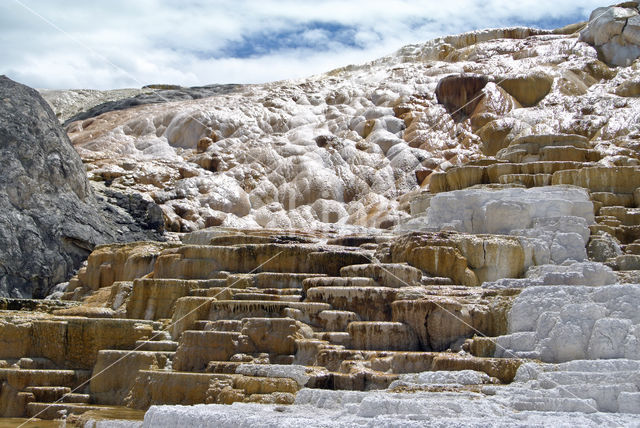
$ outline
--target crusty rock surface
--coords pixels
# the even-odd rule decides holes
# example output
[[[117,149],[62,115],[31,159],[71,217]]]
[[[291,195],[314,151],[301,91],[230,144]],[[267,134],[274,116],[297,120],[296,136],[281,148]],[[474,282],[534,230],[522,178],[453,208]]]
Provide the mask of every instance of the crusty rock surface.
[[[560,263],[568,259],[583,260],[587,257],[585,247],[590,235],[589,225],[594,223],[593,206],[586,191],[577,187],[563,186],[547,186],[528,189],[516,188],[493,189],[489,188],[477,188],[438,193],[430,199],[430,204],[424,215],[415,217],[403,225],[399,226],[399,230],[430,230],[435,231],[444,229],[476,234],[492,234],[521,236],[520,242],[526,253],[533,253],[535,264]]]
[[[334,229],[352,225],[389,229],[407,219],[406,195],[429,186],[433,191],[442,180],[436,176],[471,162],[477,171],[449,176],[453,184],[493,182],[502,184],[547,185],[559,169],[577,168],[577,162],[591,162],[605,167],[638,165],[636,145],[638,101],[631,83],[637,73],[633,66],[612,68],[600,61],[595,47],[578,39],[577,27],[556,32],[526,28],[487,30],[440,38],[423,44],[407,46],[393,54],[367,64],[342,68],[313,78],[242,86],[210,92],[207,97],[141,105],[114,111],[100,110],[66,124],[71,140],[87,164],[90,180],[104,182],[114,189],[143,193],[161,207],[168,231],[188,232],[212,226],[314,229]],[[502,149],[501,160],[541,161],[545,165],[518,166],[492,177],[481,172]],[[540,148],[534,153],[526,153],[525,146]],[[622,99],[612,94],[617,91],[628,96]],[[471,100],[459,114],[450,115]],[[158,96],[161,91],[137,99]]]
[[[152,89],[131,89],[95,90],[87,89],[65,90],[60,90],[40,89],[38,90],[43,97],[50,105],[52,109],[60,121],[64,122],[71,117],[91,109],[96,106],[107,102],[135,96],[144,93],[152,92]]]
[[[97,200],[87,180],[84,166],[49,106],[36,91],[2,76],[0,80],[0,142],[1,164],[0,185],[0,295],[18,297],[44,297],[55,284],[68,280],[97,243],[157,236],[153,234],[147,235],[123,209]]]
[[[607,63],[619,66],[627,66],[640,56],[640,12],[638,7],[639,3],[635,1],[629,1],[615,6],[603,7],[594,10],[591,14],[587,28],[581,32],[580,39],[596,47],[599,53]]]
[[[617,279],[612,269],[602,263],[594,262],[567,262],[561,265],[540,265],[529,268],[524,278],[503,278],[499,280],[491,282],[485,282],[482,287],[495,289],[506,288],[524,288],[539,285],[569,285],[600,286],[608,285],[616,283]]]
[[[531,287],[524,290],[515,300],[509,314],[509,334],[497,338],[497,356],[517,356],[537,359],[552,363],[586,359],[640,359],[639,325],[640,317],[637,312],[637,303],[640,297],[640,288],[636,285],[620,284],[600,287],[566,286]]]

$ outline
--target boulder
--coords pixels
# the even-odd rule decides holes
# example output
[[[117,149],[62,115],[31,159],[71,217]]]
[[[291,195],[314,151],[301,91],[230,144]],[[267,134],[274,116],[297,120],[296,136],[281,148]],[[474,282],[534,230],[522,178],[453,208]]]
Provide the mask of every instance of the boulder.
[[[594,46],[603,60],[610,65],[621,66],[628,66],[640,56],[640,16],[637,2],[629,2],[616,6],[595,9],[592,13],[587,27],[580,34],[580,40]]]
[[[97,198],[88,183],[83,164],[51,109],[38,92],[2,76],[0,80],[0,148],[1,159],[0,192],[0,295],[19,297],[44,297],[54,285],[68,280],[97,244],[159,236],[153,233],[145,234],[126,211]]]

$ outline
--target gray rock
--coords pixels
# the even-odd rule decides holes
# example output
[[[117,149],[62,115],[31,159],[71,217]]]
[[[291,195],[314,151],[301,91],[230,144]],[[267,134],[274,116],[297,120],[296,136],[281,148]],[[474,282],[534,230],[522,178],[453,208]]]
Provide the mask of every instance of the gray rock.
[[[606,262],[609,258],[614,258],[623,254],[622,250],[618,241],[614,237],[607,233],[603,233],[591,237],[590,241],[587,248],[588,255],[591,260],[599,262]]]
[[[110,209],[106,207],[110,205],[112,210],[114,206],[120,208],[133,219],[141,229],[145,229],[154,230],[160,233],[164,228],[164,218],[162,210],[147,194],[143,194],[132,191],[111,188],[99,182],[91,182],[92,187],[95,192],[98,199],[106,204],[105,209]]]
[[[105,198],[97,198],[87,180],[84,166],[50,107],[37,91],[15,82],[4,76],[0,76],[0,295],[20,298],[43,297],[57,284],[68,280],[96,245],[111,242],[160,238],[161,226],[149,231],[144,228],[158,226],[155,218],[136,222],[129,212],[111,203]],[[131,211],[136,213],[140,204],[134,203]]]
[[[605,8],[598,8],[592,12],[587,28],[581,31],[579,40],[587,43],[595,47],[599,55],[607,64],[617,66],[628,66],[640,56],[640,13],[637,2],[632,1]]]
[[[93,107],[88,110],[75,115],[64,122],[64,126],[79,120],[85,120],[112,111],[122,110],[141,105],[162,103],[166,102],[192,100],[219,95],[231,93],[243,87],[243,85],[231,84],[223,85],[210,85],[198,87],[171,89],[164,89],[149,93],[144,93],[131,97],[106,102]]]
[[[72,117],[103,103],[136,96],[142,93],[150,93],[155,89],[147,88],[138,89],[134,88],[127,88],[125,89],[97,90],[93,89],[72,89],[66,90],[38,89],[43,98],[49,103],[59,120],[63,122]]]

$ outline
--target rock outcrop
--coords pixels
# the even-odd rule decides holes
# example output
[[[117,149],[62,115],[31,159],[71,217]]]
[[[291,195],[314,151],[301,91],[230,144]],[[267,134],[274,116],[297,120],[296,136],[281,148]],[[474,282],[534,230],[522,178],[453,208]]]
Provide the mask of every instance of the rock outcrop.
[[[448,112],[457,118],[464,118],[470,116],[474,111],[484,96],[482,91],[489,81],[488,76],[478,75],[452,75],[444,78],[439,81],[435,90],[435,94],[439,103],[444,105]]]
[[[39,91],[42,96],[49,104],[61,123],[78,114],[86,111],[100,104],[125,98],[134,97],[142,93],[154,92],[151,88],[142,89],[132,89],[96,90],[87,89],[65,90],[58,90],[40,89]]]
[[[635,1],[629,1],[616,6],[597,8],[591,14],[588,25],[580,34],[580,39],[596,47],[603,60],[609,64],[619,66],[628,66],[640,56],[640,16],[639,3]]]
[[[0,177],[0,295],[18,297],[45,297],[54,285],[68,280],[97,244],[128,239],[132,240],[148,237],[160,237],[155,233],[146,234],[126,212],[97,199],[87,180],[84,166],[50,108],[36,91],[14,82],[3,76],[0,80],[0,151],[2,155],[2,173]]]
[[[579,188],[564,186],[549,186],[529,189],[517,188],[491,189],[470,189],[439,193],[432,197],[424,215],[415,217],[399,228],[405,230],[430,230],[434,231],[445,229],[474,234],[487,234],[514,235],[522,237],[517,241],[522,250],[525,269],[535,264],[560,263],[568,259],[582,261],[588,256],[585,248],[590,236],[589,226],[595,222],[593,205],[586,191]],[[496,267],[500,265],[502,256],[491,258]],[[497,268],[502,278],[512,276]],[[489,246],[484,244],[485,259],[490,257],[487,250]],[[503,250],[506,245],[496,245]]]
[[[60,408],[76,414],[95,410],[94,405],[125,405],[143,410],[154,404],[179,404],[248,402],[291,404],[302,387],[361,390],[385,388],[401,374],[427,370],[477,370],[494,382],[510,382],[521,360],[480,357],[462,358],[456,353],[478,330],[491,337],[507,333],[506,316],[514,294],[510,290],[498,291],[455,285],[453,278],[432,276],[421,268],[420,258],[382,263],[375,258],[375,246],[381,255],[394,253],[384,245],[395,240],[393,235],[332,236],[284,231],[214,229],[194,233],[183,240],[194,244],[144,242],[98,246],[63,295],[68,307],[52,306],[33,312],[0,311],[0,411],[3,416],[36,415],[51,419]],[[417,239],[422,249],[441,246],[445,243],[406,235],[406,246]]]
[[[507,76],[499,78],[499,85],[503,88],[519,102],[523,107],[529,107],[537,105],[551,90],[554,80],[553,76],[548,75],[543,72],[532,72],[517,76]]]

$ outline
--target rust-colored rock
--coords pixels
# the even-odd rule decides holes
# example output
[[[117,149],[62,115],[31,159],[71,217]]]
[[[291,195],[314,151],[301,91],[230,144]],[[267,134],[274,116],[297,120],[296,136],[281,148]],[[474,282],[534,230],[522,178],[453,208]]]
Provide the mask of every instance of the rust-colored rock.
[[[454,118],[459,119],[470,116],[479,104],[484,96],[482,89],[486,86],[489,81],[488,77],[483,75],[462,74],[447,76],[439,81],[435,91],[438,102],[443,105],[446,109]]]

